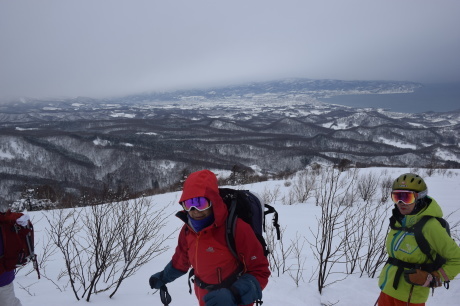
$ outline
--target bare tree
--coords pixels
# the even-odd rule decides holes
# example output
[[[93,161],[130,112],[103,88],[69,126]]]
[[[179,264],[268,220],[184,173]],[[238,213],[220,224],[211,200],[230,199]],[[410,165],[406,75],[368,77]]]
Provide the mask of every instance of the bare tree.
[[[262,196],[263,203],[271,204],[276,202],[280,194],[280,187],[278,184],[274,189],[265,187]]]
[[[384,177],[383,177],[380,182],[380,190],[381,196],[380,201],[382,204],[387,202],[390,197],[391,191],[392,189],[393,179],[388,176]]]
[[[300,239],[298,232],[296,235],[296,239],[295,240],[291,240],[291,244],[290,249],[291,249],[295,259],[295,263],[290,266],[288,270],[288,272],[289,276],[293,279],[297,287],[299,286],[301,280],[303,280],[303,275],[306,258],[302,255],[305,242],[305,237],[304,239]],[[302,241],[301,245],[300,241]]]
[[[282,199],[283,204],[286,205],[294,205],[292,204],[296,203],[296,197],[294,193],[293,191],[292,193],[292,188],[289,193],[285,194]]]
[[[359,205],[358,206],[350,207],[346,212],[346,220],[344,228],[345,231],[344,252],[346,260],[345,265],[347,275],[348,274],[352,274],[359,265],[362,256],[361,251],[365,243],[366,243],[364,238],[365,234],[365,224],[364,224],[366,215],[368,212],[367,204],[363,206]]]
[[[110,297],[115,294],[123,281],[134,274],[139,268],[168,249],[166,242],[172,234],[166,235],[162,233],[165,225],[165,217],[160,209],[154,209],[154,204],[146,198],[140,198],[135,200],[93,206],[81,209],[63,210],[54,211],[51,216],[47,218],[50,225],[47,231],[48,235],[63,255],[66,267],[62,277],[67,275],[76,299],[85,298],[88,302],[92,294],[112,290]]]
[[[292,251],[292,245],[286,248],[284,241],[284,236],[285,228],[280,228],[280,238],[278,241],[275,227],[269,224],[266,234],[266,239],[267,245],[269,252],[268,259],[271,271],[276,271],[278,277],[286,272],[287,269],[286,264],[288,258]]]
[[[299,172],[296,178],[292,187],[294,194],[295,201],[299,203],[304,203],[310,198],[315,187],[315,178],[312,171],[304,170]]]
[[[379,180],[375,173],[371,172],[366,175],[360,177],[358,181],[358,190],[360,195],[362,199],[366,202],[370,201],[375,195],[377,193],[377,189],[379,181]]]
[[[365,206],[370,208],[366,209],[366,213],[363,219],[363,223],[365,227],[363,238],[366,242],[363,255],[361,265],[361,277],[365,271],[368,276],[373,278],[381,265],[385,262],[387,256],[386,249],[386,237],[389,230],[387,216],[388,212],[388,208],[379,201],[375,201],[366,205]]]
[[[436,169],[440,168],[440,166],[437,161],[435,152],[433,151],[430,156],[430,159],[426,166],[426,171],[425,171],[427,176],[430,177],[435,173]]]
[[[311,229],[315,242],[309,242],[313,250],[313,254],[318,262],[318,271],[317,286],[321,295],[323,288],[327,286],[327,280],[331,273],[334,265],[338,263],[344,255],[343,249],[345,245],[345,223],[346,219],[344,218],[346,210],[349,206],[342,204],[348,203],[347,199],[352,192],[353,185],[356,181],[356,172],[352,171],[344,175],[337,169],[330,168],[324,170],[319,176],[318,186],[315,193],[317,204],[321,206],[321,214],[317,219],[317,229],[314,233]]]

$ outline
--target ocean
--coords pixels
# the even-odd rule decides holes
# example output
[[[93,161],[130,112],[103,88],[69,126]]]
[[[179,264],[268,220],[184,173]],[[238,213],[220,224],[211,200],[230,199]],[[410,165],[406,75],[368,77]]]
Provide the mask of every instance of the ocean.
[[[384,108],[394,112],[413,113],[430,112],[428,111],[439,112],[447,112],[456,110],[460,110],[460,83],[451,83],[449,84],[425,84],[413,93],[401,94],[373,94],[336,96],[331,98],[323,99],[319,99],[323,102],[361,108]]]

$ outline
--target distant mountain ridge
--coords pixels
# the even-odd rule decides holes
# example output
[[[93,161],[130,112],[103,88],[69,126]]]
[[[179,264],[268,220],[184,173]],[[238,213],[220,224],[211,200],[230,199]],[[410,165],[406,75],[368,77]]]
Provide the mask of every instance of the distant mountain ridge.
[[[25,186],[49,185],[62,192],[80,193],[84,190],[116,189],[125,186],[137,193],[177,184],[184,172],[204,168],[231,170],[234,165],[256,168],[267,175],[298,170],[312,163],[335,164],[345,161],[362,166],[443,167],[458,168],[460,164],[460,112],[411,114],[391,112],[384,109],[355,108],[321,102],[317,98],[331,95],[364,93],[379,94],[414,91],[422,85],[410,82],[394,82],[291,79],[209,89],[143,94],[113,99],[78,98],[47,101],[43,100],[27,100],[0,106],[0,200],[9,201],[14,200]]]
[[[204,99],[228,99],[236,97],[246,99],[259,95],[264,95],[268,94],[285,96],[291,94],[300,95],[307,94],[315,98],[347,94],[377,94],[400,93],[409,93],[421,87],[423,84],[413,82],[381,81],[355,81],[333,80],[326,79],[322,80],[295,78],[263,82],[256,82],[247,84],[222,87],[216,87],[204,89],[182,90],[160,93],[152,93],[136,95],[122,98],[123,99],[129,98],[133,101],[181,101],[188,98],[195,97],[200,97]]]
[[[21,101],[17,101],[8,104],[10,108],[22,104],[30,104],[39,105],[46,104],[91,103],[95,104],[106,103],[150,102],[168,102],[198,99],[232,99],[236,97],[243,99],[249,99],[254,96],[270,94],[283,96],[291,94],[298,95],[303,95],[307,94],[312,97],[328,97],[337,95],[358,94],[379,94],[402,93],[410,93],[423,86],[419,83],[404,81],[355,81],[333,80],[327,79],[321,80],[298,78],[287,79],[263,82],[255,82],[246,84],[207,88],[203,89],[195,89],[160,92],[154,92],[131,95],[116,98],[100,99],[96,99],[84,97],[79,97],[71,99],[59,99],[45,100],[25,98]],[[5,106],[1,108],[5,111]]]

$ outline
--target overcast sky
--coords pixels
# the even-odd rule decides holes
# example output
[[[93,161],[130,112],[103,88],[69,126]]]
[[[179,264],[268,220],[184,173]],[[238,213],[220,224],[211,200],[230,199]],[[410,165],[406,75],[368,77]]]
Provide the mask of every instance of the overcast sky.
[[[83,96],[94,97],[115,96],[140,92],[212,86],[295,77],[354,80],[404,80],[426,82],[460,81],[460,0],[316,0],[144,0],[0,0],[0,100],[15,97],[70,97]]]

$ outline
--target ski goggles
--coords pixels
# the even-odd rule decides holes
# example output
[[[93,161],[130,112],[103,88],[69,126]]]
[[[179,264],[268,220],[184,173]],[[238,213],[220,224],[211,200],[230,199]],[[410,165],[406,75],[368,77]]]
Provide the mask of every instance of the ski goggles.
[[[182,207],[188,212],[189,211],[193,208],[197,209],[199,211],[203,211],[210,208],[212,204],[207,198],[203,197],[196,197],[181,202]]]
[[[398,203],[401,202],[404,204],[409,205],[415,203],[417,199],[425,197],[427,195],[427,191],[426,190],[418,193],[413,191],[407,190],[393,190],[391,193],[391,197],[394,203]]]

